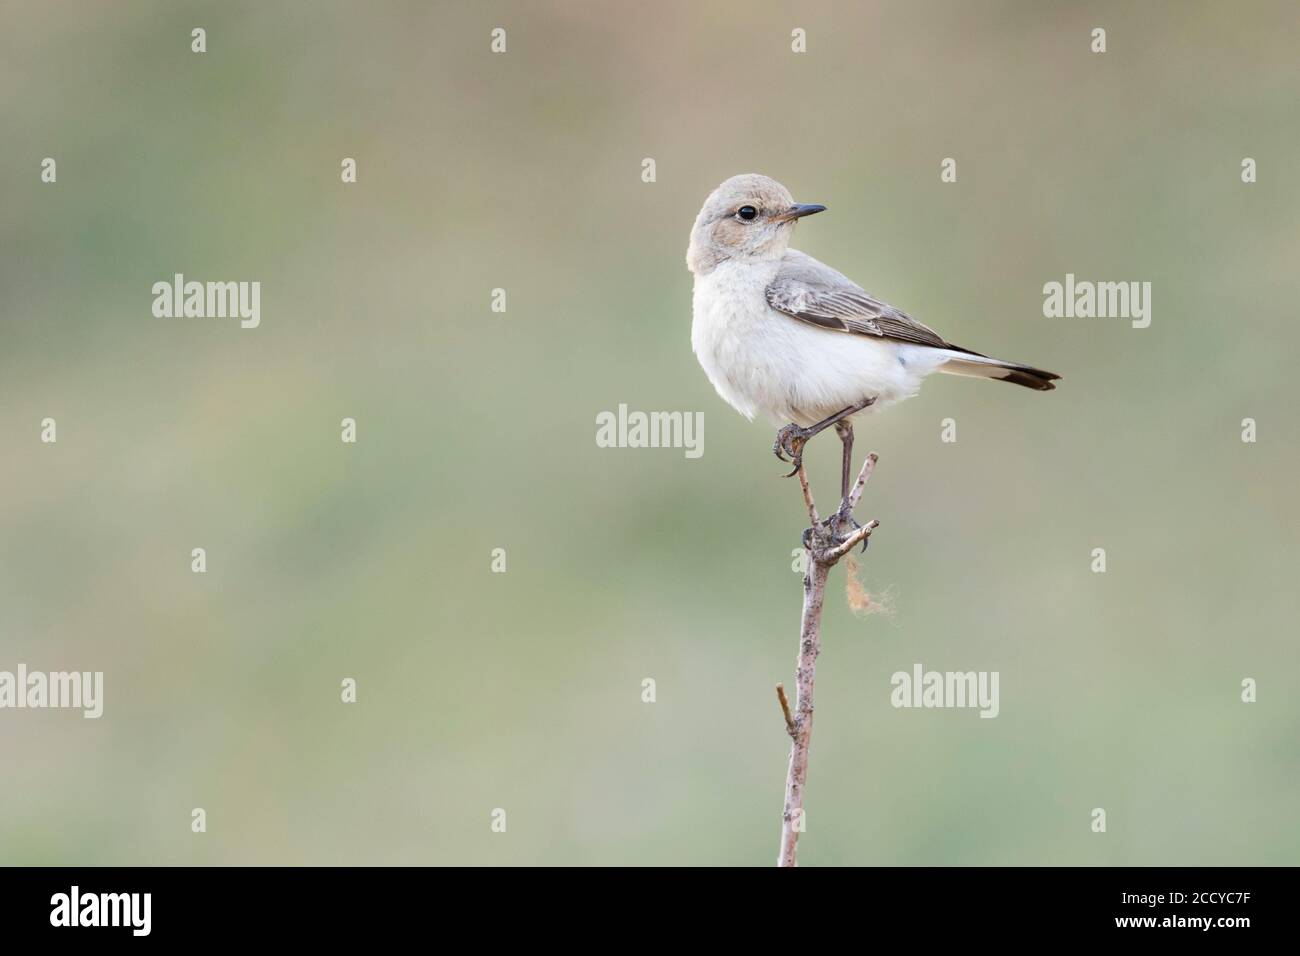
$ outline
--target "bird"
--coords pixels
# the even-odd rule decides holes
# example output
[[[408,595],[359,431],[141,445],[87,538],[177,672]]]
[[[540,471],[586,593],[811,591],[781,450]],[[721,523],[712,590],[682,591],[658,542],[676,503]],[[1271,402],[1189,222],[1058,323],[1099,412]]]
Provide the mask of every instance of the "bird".
[[[1042,391],[1054,390],[1058,375],[1027,365],[994,358],[949,343],[932,329],[872,295],[837,270],[789,246],[798,221],[827,209],[823,204],[796,202],[788,189],[768,176],[750,173],[733,176],[714,189],[705,200],[691,230],[685,264],[694,278],[691,342],[694,354],[720,397],[750,421],[760,414],[779,427],[772,451],[798,474],[807,441],[832,426],[842,441],[841,502],[837,517],[850,519],[848,503],[854,419],[916,395],[924,378],[935,372],[1003,381]]]

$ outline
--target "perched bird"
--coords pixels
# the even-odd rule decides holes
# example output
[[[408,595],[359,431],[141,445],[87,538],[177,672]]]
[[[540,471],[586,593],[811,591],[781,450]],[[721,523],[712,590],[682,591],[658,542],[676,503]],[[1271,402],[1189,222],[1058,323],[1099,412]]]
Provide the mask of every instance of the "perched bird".
[[[1001,380],[1039,390],[1051,390],[1059,376],[1036,368],[993,358],[948,343],[933,330],[874,297],[839,272],[789,246],[796,221],[826,209],[825,205],[796,203],[785,186],[764,175],[744,174],[725,180],[705,200],[692,229],[686,262],[694,278],[692,345],[697,358],[720,396],[749,420],[761,413],[775,424],[787,423],[778,432],[773,451],[798,471],[805,442],[834,425],[843,445],[841,517],[846,513],[853,438],[851,418],[916,395],[924,378],[934,372]]]

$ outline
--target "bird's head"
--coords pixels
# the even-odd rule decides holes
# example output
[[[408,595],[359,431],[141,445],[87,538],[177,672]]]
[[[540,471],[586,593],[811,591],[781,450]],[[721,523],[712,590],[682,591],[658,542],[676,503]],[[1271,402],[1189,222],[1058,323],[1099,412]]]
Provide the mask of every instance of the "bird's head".
[[[788,246],[797,219],[825,210],[823,205],[796,203],[788,190],[777,181],[761,174],[742,174],[730,178],[717,187],[704,202],[692,230],[687,255],[687,266],[696,275],[708,273],[721,262],[729,259],[762,261],[782,258]]]

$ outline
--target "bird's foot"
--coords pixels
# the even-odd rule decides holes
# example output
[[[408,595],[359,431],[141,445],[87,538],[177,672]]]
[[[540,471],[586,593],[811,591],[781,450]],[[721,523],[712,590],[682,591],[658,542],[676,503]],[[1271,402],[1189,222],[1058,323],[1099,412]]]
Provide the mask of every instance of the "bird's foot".
[[[856,531],[862,528],[861,524],[857,522],[853,515],[847,498],[843,498],[838,509],[825,519],[824,523],[829,531],[836,545],[842,544]],[[864,538],[862,542],[862,551],[865,552],[869,542],[869,538]]]
[[[794,465],[793,470],[784,477],[790,477],[798,473],[802,463],[802,451],[811,435],[809,430],[792,423],[783,427],[778,432],[773,447],[774,454],[781,460]]]

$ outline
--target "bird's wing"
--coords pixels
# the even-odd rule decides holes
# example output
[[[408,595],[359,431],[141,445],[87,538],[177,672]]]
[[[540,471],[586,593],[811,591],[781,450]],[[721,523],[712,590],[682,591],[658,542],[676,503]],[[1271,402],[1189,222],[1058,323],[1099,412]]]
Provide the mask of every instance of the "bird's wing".
[[[808,255],[794,250],[788,250],[774,279],[766,290],[766,300],[773,309],[805,322],[832,330],[957,351],[968,351],[951,345],[931,329],[902,312],[875,298],[845,276]]]

